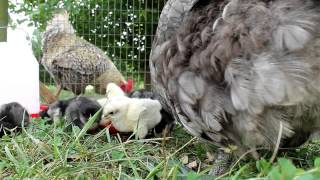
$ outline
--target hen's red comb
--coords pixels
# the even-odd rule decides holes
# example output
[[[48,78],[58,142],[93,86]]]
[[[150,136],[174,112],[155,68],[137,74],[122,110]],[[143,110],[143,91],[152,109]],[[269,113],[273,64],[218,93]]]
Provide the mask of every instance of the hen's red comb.
[[[133,80],[132,79],[128,79],[127,83],[121,82],[120,83],[120,88],[126,93],[130,93],[132,91],[133,87]]]

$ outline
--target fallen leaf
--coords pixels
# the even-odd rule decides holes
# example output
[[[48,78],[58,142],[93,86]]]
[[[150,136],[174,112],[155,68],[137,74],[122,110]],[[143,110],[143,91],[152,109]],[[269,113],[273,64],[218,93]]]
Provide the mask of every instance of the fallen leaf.
[[[187,163],[187,167],[190,169],[193,169],[197,167],[197,162],[195,161],[190,162],[188,165]]]

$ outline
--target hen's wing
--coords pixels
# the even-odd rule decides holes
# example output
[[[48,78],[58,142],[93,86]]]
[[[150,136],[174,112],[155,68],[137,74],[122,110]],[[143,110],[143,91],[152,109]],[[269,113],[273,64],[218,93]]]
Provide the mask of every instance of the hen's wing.
[[[163,44],[168,40],[175,35],[176,31],[180,26],[182,24],[183,20],[190,10],[199,0],[182,0],[184,1],[176,0],[169,0],[165,5],[161,13],[159,20],[157,29],[152,46],[152,50],[150,54],[150,68],[151,74],[154,74],[156,70],[155,67],[156,60],[160,54],[162,50]],[[164,99],[161,100],[161,104],[168,110],[173,108],[168,107],[168,103],[167,103],[169,99],[163,87],[159,84],[157,82],[154,75],[152,75],[151,78],[153,89],[160,94]]]
[[[95,46],[87,42],[83,41],[82,40],[83,44],[79,42],[79,45],[70,48],[66,51],[62,53],[55,57],[53,61],[53,65],[59,68],[69,69],[76,72],[77,73],[85,75],[94,74],[100,74],[104,72],[105,70],[109,69],[114,68],[114,66],[110,59],[104,54],[104,52]]]
[[[233,104],[238,110],[247,110],[252,113],[262,113],[264,106],[285,105],[294,105],[301,102],[306,96],[311,95],[307,91],[307,87],[312,78],[313,69],[320,66],[316,64],[317,58],[313,50],[318,37],[320,15],[318,5],[312,1],[292,0],[294,1],[275,1],[266,5],[266,4],[240,3],[236,1],[232,1],[224,9],[224,16],[222,22],[229,25],[221,25],[235,28],[233,31],[244,34],[239,36],[239,41],[242,51],[247,51],[245,56],[241,55],[232,59],[226,69],[225,77],[231,88],[231,96]],[[246,13],[247,18],[239,18],[240,12],[234,9],[240,10],[250,5]],[[241,25],[236,26],[236,22]],[[243,30],[244,26],[247,30]],[[251,8],[256,6],[256,9]]]
[[[95,46],[84,40],[79,40],[79,43],[67,49],[52,59],[50,67],[50,71],[53,75],[58,84],[62,84],[62,86],[72,91],[77,94],[83,93],[85,88],[89,84],[91,84],[94,79],[98,79],[98,77],[106,71],[116,69],[115,65],[111,61],[104,53],[102,50]]]
[[[163,56],[164,54],[173,56],[176,52],[176,48],[169,44],[176,40],[177,36],[177,30],[183,26],[184,26],[185,20],[189,18],[192,8],[201,8],[210,3],[216,4],[214,6],[217,13],[221,1],[199,1],[193,0],[189,1],[177,0],[172,0],[167,2],[161,14],[158,27],[153,46],[150,59],[151,59],[150,68],[152,76],[153,89],[161,95],[162,99],[161,104],[165,104],[164,109],[170,109],[176,120],[179,120],[188,130],[193,135],[207,139],[213,139],[217,144],[221,145],[221,142],[227,138],[223,135],[216,132],[222,129],[220,122],[226,114],[220,112],[223,106],[230,106],[228,104],[222,105],[225,94],[219,87],[211,87],[207,89],[207,85],[202,79],[197,77],[194,72],[188,72],[181,74],[180,79],[169,82],[164,82],[170,76],[167,71],[171,68],[175,68],[173,66],[168,68],[168,58]],[[209,99],[200,103],[207,107],[200,112],[206,117],[204,123],[198,113],[195,113],[193,109],[198,104],[194,100],[205,94],[210,95],[217,98],[211,103]],[[169,92],[175,90],[180,91],[177,95],[179,99],[173,98],[177,96],[169,93]],[[191,93],[193,97],[189,98],[187,93]],[[212,108],[217,108],[217,111],[212,111]],[[170,51],[168,47],[169,46],[173,48]],[[180,69],[176,69],[178,74]],[[173,87],[172,85],[177,86],[179,87]],[[170,90],[171,87],[175,88]],[[215,91],[219,91],[216,94]]]
[[[150,56],[150,64],[149,62],[150,67],[152,87],[153,91],[155,91],[160,94],[161,98],[159,100],[161,104],[164,109],[172,114],[176,120],[179,120],[177,113],[173,111],[174,109],[173,104],[169,103],[170,99],[163,85],[158,83],[156,77],[157,71],[155,67],[156,62],[160,55],[164,45],[169,39],[175,35],[176,31],[180,26],[182,24],[183,20],[190,10],[199,0],[186,0],[182,1],[178,0],[169,0],[165,5],[162,11],[159,19],[158,26],[154,39]]]

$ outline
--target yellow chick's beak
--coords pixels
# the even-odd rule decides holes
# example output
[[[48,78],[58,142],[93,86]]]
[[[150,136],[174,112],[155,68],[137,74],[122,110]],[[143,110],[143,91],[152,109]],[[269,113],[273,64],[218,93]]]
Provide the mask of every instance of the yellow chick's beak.
[[[106,116],[108,117],[102,117],[101,122],[100,120],[99,124],[101,127],[105,127],[109,126],[112,122],[112,120],[110,116]]]

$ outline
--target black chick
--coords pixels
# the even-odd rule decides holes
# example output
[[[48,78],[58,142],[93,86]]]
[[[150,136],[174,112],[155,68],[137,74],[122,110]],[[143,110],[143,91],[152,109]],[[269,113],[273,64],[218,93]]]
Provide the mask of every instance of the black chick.
[[[22,126],[22,123],[24,123],[24,127],[27,127],[29,123],[30,117],[29,119],[29,115],[26,109],[20,104],[16,102],[10,102],[12,103],[4,104],[0,107],[0,127],[1,125],[0,132],[0,137],[2,137],[5,133],[10,132],[6,130],[11,130],[15,129],[16,131],[20,131]]]
[[[66,121],[72,124],[77,126],[82,129],[87,122],[89,118],[93,116],[97,112],[101,109],[101,107],[96,101],[91,99],[87,97],[79,96],[80,97],[75,97],[65,100],[60,100],[55,102],[50,105],[49,106],[48,110],[45,111],[40,114],[42,114],[42,118],[47,117],[48,117],[53,121],[58,121],[63,117],[65,117]],[[98,128],[98,123],[101,119],[101,116],[98,116],[98,118],[94,124],[89,128],[88,132],[93,132],[97,130]]]

